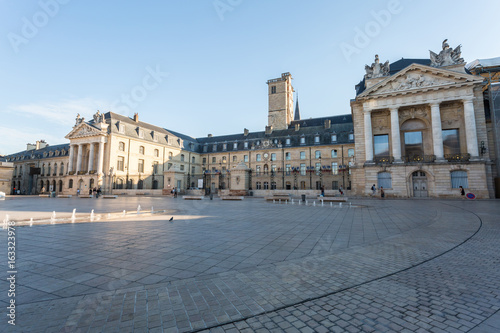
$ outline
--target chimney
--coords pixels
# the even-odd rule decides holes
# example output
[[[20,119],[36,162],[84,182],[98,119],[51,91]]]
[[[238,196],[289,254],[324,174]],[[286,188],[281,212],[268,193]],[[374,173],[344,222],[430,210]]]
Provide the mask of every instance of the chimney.
[[[245,128],[244,131],[244,136],[248,136],[249,132],[249,130]]]
[[[273,128],[273,126],[271,125],[267,126],[265,128],[265,134],[268,135],[272,134]]]
[[[37,149],[36,148],[36,144],[27,143],[29,144],[27,144],[27,149],[25,150],[29,151]]]
[[[135,122],[139,122],[139,118],[138,113],[134,113],[134,115],[133,119]]]
[[[210,138],[214,136],[212,134],[208,134],[209,139]]]
[[[331,127],[331,121],[332,120],[328,119],[324,121],[324,129],[330,129]]]
[[[300,124],[295,124],[295,131],[299,131],[300,129]]]

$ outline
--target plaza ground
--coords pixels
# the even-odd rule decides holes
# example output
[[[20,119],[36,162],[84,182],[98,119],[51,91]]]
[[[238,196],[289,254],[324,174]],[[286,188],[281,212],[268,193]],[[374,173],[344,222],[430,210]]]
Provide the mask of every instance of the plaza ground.
[[[88,214],[93,210],[98,214],[137,210],[139,204],[143,210],[165,210],[165,214],[148,216],[139,215],[102,222],[34,225],[16,228],[16,327],[9,326],[5,314],[0,324],[0,331],[31,332],[356,332],[500,332],[500,254],[498,247],[500,236],[500,206],[497,201],[352,199],[352,205],[314,206],[275,204],[256,198],[228,202],[219,200],[187,201],[163,197],[120,197],[114,200],[72,198],[68,199],[15,196],[0,202],[0,219],[25,220],[50,217],[54,210],[59,217],[69,217],[75,207],[78,214]],[[0,238],[1,264],[7,276],[7,234],[4,229]],[[8,282],[4,278],[0,283],[0,304],[6,314]]]

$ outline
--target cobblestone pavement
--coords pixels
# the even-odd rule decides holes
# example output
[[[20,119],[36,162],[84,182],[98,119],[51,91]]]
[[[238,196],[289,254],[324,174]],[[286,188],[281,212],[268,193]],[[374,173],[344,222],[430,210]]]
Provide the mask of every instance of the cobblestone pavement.
[[[117,222],[52,225],[17,228],[17,249],[16,332],[188,332],[192,331],[215,332],[358,332],[494,332],[499,330],[500,288],[499,262],[500,208],[497,201],[377,200],[355,200],[352,207],[304,206],[267,203],[260,199],[252,199],[241,202],[161,200],[141,198],[143,206],[151,203],[173,212],[174,222],[168,222],[169,215]],[[8,284],[5,280],[0,282],[0,305],[6,309]],[[115,201],[111,208],[118,210],[131,201]],[[0,242],[5,259],[6,232]],[[0,327],[9,328],[5,318]],[[32,211],[36,209],[34,201],[30,206]]]

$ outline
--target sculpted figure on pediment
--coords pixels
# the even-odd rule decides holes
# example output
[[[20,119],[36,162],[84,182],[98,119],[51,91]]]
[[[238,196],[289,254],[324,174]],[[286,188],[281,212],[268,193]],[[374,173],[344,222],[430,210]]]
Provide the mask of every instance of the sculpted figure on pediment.
[[[423,118],[428,118],[428,114],[427,110],[423,107],[413,107],[411,108],[400,111],[399,113],[401,123],[408,119]]]
[[[389,74],[390,68],[388,59],[384,64],[380,64],[379,57],[378,55],[375,55],[375,59],[371,66],[365,65],[366,77],[368,79],[381,77],[390,75]]]
[[[430,50],[430,58],[432,67],[438,67],[464,63],[464,59],[460,57],[461,55],[461,45],[460,45],[454,49],[449,47],[449,44],[447,43],[447,39],[445,39],[442,44],[442,51],[438,54],[437,54]]]

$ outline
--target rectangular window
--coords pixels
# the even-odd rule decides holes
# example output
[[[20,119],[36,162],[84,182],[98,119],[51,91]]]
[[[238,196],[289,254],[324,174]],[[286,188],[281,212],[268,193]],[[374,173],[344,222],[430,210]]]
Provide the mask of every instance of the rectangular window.
[[[290,152],[286,152],[285,155],[285,159],[287,160],[291,160],[291,156]]]
[[[350,149],[348,149],[348,157],[353,157],[354,155],[354,149],[352,148]]]
[[[354,135],[355,134],[351,133],[349,135],[349,140],[352,141],[354,140]]]
[[[423,152],[423,147],[422,132],[418,131],[414,131],[416,132],[405,132],[404,134],[405,150],[405,155],[409,157],[418,156],[423,156],[424,150]]]
[[[244,142],[244,148],[247,149],[248,149],[248,142]]]
[[[248,160],[248,155],[244,155],[244,162],[246,162],[247,164]]]
[[[213,152],[216,152],[217,150],[217,144],[214,144],[213,147]]]
[[[374,135],[374,156],[377,157],[384,157],[389,156],[389,136],[386,134],[382,135]]]
[[[446,130],[442,130],[443,145],[443,151],[445,155],[449,155],[460,154],[460,146],[458,129],[450,129]]]
[[[202,161],[203,164],[206,164],[207,159],[204,157]]]
[[[291,143],[291,142],[290,138],[287,138],[286,140],[286,144],[288,147]]]
[[[269,183],[268,182],[264,182],[264,190],[268,190],[269,188]]]
[[[144,171],[144,161],[143,159],[139,159],[138,164],[138,172],[143,173]]]
[[[233,162],[237,162],[237,156],[233,156]]]
[[[338,175],[338,171],[339,171],[338,167],[338,163],[334,162],[335,163],[332,163],[331,167],[332,175]]]
[[[271,182],[271,190],[275,190],[277,187],[276,182]]]
[[[331,137],[331,141],[332,143],[337,142],[337,135],[336,134],[332,134]]]
[[[337,158],[337,150],[332,150],[331,153],[331,157],[333,158]]]
[[[256,161],[259,162],[261,161],[261,154],[256,154]]]
[[[117,165],[117,170],[122,171],[124,171],[124,157],[119,156],[118,158]]]
[[[392,184],[391,173],[387,172],[382,172],[378,173],[378,188],[383,187],[384,189],[391,188],[392,188]]]
[[[315,158],[317,159],[321,158],[321,151],[315,151]]]
[[[259,190],[262,188],[261,182],[256,182],[256,189]]]
[[[305,137],[301,137],[300,140],[300,144],[303,144],[301,145],[305,144]]]
[[[180,165],[180,170],[183,171],[184,171],[184,165]]]
[[[223,150],[226,151],[227,149],[227,145],[225,142],[223,145]]]
[[[271,156],[271,161],[276,161],[276,153],[272,153]]]
[[[306,164],[302,163],[301,165],[300,163],[300,174],[302,175],[306,175]]]
[[[195,167],[193,166],[191,170],[191,174],[195,174]]]
[[[316,144],[320,143],[320,136],[318,135],[316,135],[314,141]]]
[[[271,94],[275,94],[276,92],[276,86],[272,86],[271,89]]]
[[[302,160],[306,159],[306,155],[304,151],[303,151],[301,152],[300,153],[300,159]]]
[[[203,152],[207,153],[206,152],[208,151],[208,147],[209,146],[205,145],[203,147]]]
[[[216,157],[212,157],[212,163],[216,163]]]
[[[452,188],[459,188],[461,185],[464,189],[468,187],[468,182],[467,171],[460,171],[456,170],[458,171],[452,171],[451,174],[451,182]]]

